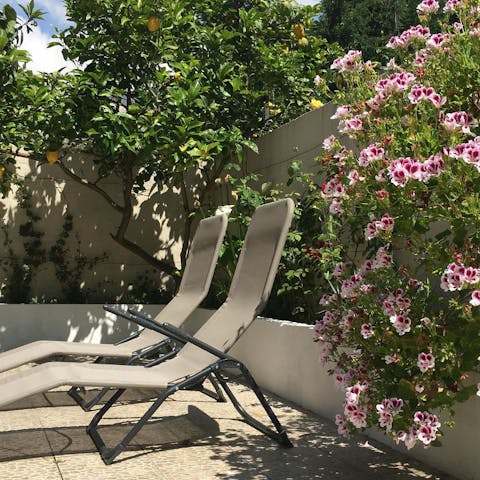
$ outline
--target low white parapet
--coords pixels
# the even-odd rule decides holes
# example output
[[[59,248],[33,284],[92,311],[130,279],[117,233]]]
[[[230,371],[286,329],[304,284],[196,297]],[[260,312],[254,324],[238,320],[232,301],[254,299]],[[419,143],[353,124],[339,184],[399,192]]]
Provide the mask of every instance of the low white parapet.
[[[343,396],[333,385],[333,381],[319,361],[319,345],[313,342],[312,326],[283,321],[258,318],[230,352],[246,364],[262,387],[288,400],[333,420],[336,413],[341,413]],[[97,343],[112,343],[134,332],[138,327],[103,311],[102,305],[0,305],[0,352],[37,340],[64,340]],[[426,449],[415,447],[409,454],[439,469],[465,480],[480,480],[480,471],[478,457],[478,440],[480,436],[480,399],[471,399],[457,408],[457,424],[454,429],[444,428],[443,447]],[[199,308],[188,320],[186,326],[188,330],[195,331],[213,312]],[[163,307],[159,305],[150,305],[139,308],[154,317]],[[368,434],[380,441],[385,441],[385,437],[375,430]],[[386,441],[392,447],[405,452],[405,447],[398,447]]]

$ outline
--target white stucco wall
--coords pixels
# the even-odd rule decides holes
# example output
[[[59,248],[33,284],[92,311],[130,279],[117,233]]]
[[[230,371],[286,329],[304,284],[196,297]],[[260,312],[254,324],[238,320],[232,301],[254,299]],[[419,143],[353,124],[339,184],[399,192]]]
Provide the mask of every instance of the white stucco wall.
[[[230,352],[246,364],[262,387],[282,397],[332,420],[335,414],[342,411],[342,395],[335,387],[325,368],[318,361],[319,345],[312,341],[312,327],[290,322],[257,318]],[[105,314],[100,305],[0,305],[0,352],[32,341],[44,339],[111,343],[129,334],[138,328],[122,319],[116,320],[113,315]],[[462,480],[480,480],[480,473],[477,450],[480,433],[480,399],[473,398],[457,409],[457,425],[454,429],[444,428],[443,447],[427,450],[417,447],[408,453],[413,456]],[[188,319],[186,327],[193,332],[211,315],[213,311],[199,310]],[[144,306],[142,310],[154,316],[163,308],[158,305]],[[381,441],[386,441],[384,436],[373,431],[369,434]],[[396,447],[403,451],[404,447]]]

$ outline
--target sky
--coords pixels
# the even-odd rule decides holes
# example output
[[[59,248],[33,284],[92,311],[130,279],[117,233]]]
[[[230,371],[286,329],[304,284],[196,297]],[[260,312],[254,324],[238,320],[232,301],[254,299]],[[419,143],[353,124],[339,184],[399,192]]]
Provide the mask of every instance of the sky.
[[[60,47],[48,47],[52,34],[55,33],[55,27],[59,27],[63,28],[67,26],[66,13],[63,0],[35,0],[35,5],[37,9],[47,12],[44,16],[44,20],[39,22],[38,27],[32,32],[25,36],[24,42],[22,48],[29,52],[32,60],[26,66],[35,72],[52,72],[64,68],[70,71],[74,66],[71,62],[66,62],[63,58]],[[17,2],[13,0],[8,1],[0,0],[0,7],[7,3],[15,7],[19,15],[23,13],[19,7]],[[318,0],[297,0],[300,4],[309,5],[318,3]],[[19,3],[27,3],[25,1]]]

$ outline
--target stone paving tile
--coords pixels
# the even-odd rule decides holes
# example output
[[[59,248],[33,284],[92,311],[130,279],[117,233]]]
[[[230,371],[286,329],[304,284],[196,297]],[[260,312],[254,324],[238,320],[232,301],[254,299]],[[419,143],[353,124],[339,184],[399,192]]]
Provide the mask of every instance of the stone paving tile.
[[[48,398],[40,395],[27,399],[19,405],[0,411],[0,479],[85,480],[143,480],[240,479],[305,480],[318,479],[367,480],[371,479],[400,480],[414,479],[455,480],[450,476],[439,473],[375,441],[360,437],[347,442],[338,437],[333,423],[276,398],[271,399],[272,406],[287,429],[295,446],[292,450],[278,447],[274,442],[242,422],[231,403],[218,403],[196,392],[180,392],[165,402],[161,410],[162,417],[157,415],[135,440],[131,449],[120,456],[116,464],[104,466],[84,428],[93,416],[93,412],[84,412],[72,403],[64,390],[49,392]],[[121,437],[151,404],[142,400],[147,392],[131,391],[126,402],[111,409],[103,422],[107,426],[101,430],[110,442]],[[247,409],[262,420],[266,420],[266,415],[247,388],[239,384],[233,389]]]

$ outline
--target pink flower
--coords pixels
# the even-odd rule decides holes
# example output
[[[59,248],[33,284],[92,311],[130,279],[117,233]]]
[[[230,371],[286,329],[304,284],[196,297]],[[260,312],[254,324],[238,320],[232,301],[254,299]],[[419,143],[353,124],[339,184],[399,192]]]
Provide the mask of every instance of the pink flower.
[[[325,139],[322,144],[325,151],[330,152],[333,148],[336,138],[334,135],[331,135]]]
[[[339,131],[342,133],[349,134],[347,135],[351,136],[356,132],[361,131],[363,127],[363,123],[360,117],[357,115],[348,120],[341,120],[339,124]]]
[[[375,180],[379,183],[385,183],[387,180],[386,172],[383,170],[379,170],[375,176]]]
[[[417,7],[416,11],[420,14],[428,14],[435,13],[439,10],[439,5],[437,1],[435,0],[423,0]]]
[[[480,396],[480,383],[478,383],[477,386],[477,390],[476,395],[479,396]]]
[[[327,182],[322,186],[322,196],[327,199],[330,199],[344,197],[346,194],[345,188],[343,186],[335,177]]]
[[[480,278],[480,272],[478,269],[471,267],[467,267],[469,268],[465,268],[464,274],[465,280],[467,283],[474,284],[478,282]]]
[[[472,292],[471,298],[469,303],[473,306],[480,306],[480,290],[476,290]]]
[[[345,415],[350,422],[357,428],[365,428],[367,424],[366,421],[367,416],[365,412],[362,408],[356,405],[347,403],[345,407],[345,412],[344,410]]]
[[[343,213],[344,210],[343,210],[341,201],[337,199],[333,199],[329,207],[329,213],[333,215],[339,215],[339,214]]]
[[[348,428],[348,424],[347,420],[344,416],[337,414],[335,418],[335,422],[338,428],[337,430],[339,434],[343,436],[344,437],[349,438],[350,436],[350,432]]]
[[[445,129],[451,131],[456,131],[460,130],[464,133],[471,133],[470,127],[474,125],[474,121],[472,117],[463,111],[459,112],[447,113],[442,123]]]
[[[462,5],[462,0],[448,0],[445,5],[443,10],[445,11],[443,12],[448,12],[455,11],[458,7]]]
[[[422,165],[422,181],[426,182],[432,177],[438,177],[441,173],[445,171],[445,166],[443,158],[440,153],[436,155],[431,155]]]
[[[446,34],[438,33],[433,35],[427,40],[426,45],[427,47],[432,48],[439,48],[447,43],[449,39],[449,34]]]
[[[441,278],[441,282],[440,287],[445,291],[452,291],[461,290],[465,281],[465,273],[466,269],[464,265],[460,263],[452,263],[447,266]]]
[[[394,315],[390,317],[390,320],[393,326],[399,335],[401,336],[407,333],[411,330],[411,319],[402,315]]]
[[[400,359],[400,357],[396,354],[392,355],[386,355],[384,358],[386,364],[398,363]]]
[[[427,39],[430,35],[430,31],[428,27],[424,27],[420,25],[410,27],[410,28],[402,33],[400,36],[396,36],[392,37],[387,44],[387,47],[392,48],[406,48],[411,43],[415,40],[423,40]]]
[[[362,52],[357,50],[350,50],[344,57],[340,57],[334,60],[330,68],[336,70],[343,72],[350,72],[359,71],[363,70],[365,65],[362,60]]]
[[[394,220],[388,214],[384,214],[384,215],[380,220],[375,219],[366,226],[365,232],[365,236],[366,240],[370,240],[374,238],[381,232],[389,233],[393,231],[394,225]]]
[[[348,116],[349,113],[351,109],[351,106],[349,105],[344,105],[338,107],[334,115],[331,116],[331,119],[343,119]]]
[[[413,86],[408,95],[409,100],[411,104],[416,104],[420,102],[422,100],[426,98],[426,90],[424,86],[420,84],[418,84]]]
[[[476,137],[474,140],[470,140],[468,143],[460,144],[453,148],[448,148],[444,149],[444,153],[450,157],[458,159],[459,158],[463,159],[466,163],[473,164],[480,172],[480,137]]]
[[[373,325],[364,323],[364,324],[361,325],[361,334],[364,339],[368,339],[374,335],[374,331],[372,326]]]
[[[351,170],[347,176],[349,180],[349,185],[353,185],[358,182],[360,181],[364,181],[365,180],[365,176],[361,175],[357,170]]]
[[[430,369],[433,369],[435,366],[435,357],[430,353],[425,353],[423,352],[418,355],[417,365],[422,373],[424,373]]]
[[[358,163],[360,165],[358,166],[367,167],[371,162],[381,160],[385,154],[385,150],[381,147],[376,144],[371,144],[360,152]]]

